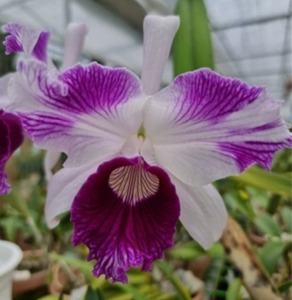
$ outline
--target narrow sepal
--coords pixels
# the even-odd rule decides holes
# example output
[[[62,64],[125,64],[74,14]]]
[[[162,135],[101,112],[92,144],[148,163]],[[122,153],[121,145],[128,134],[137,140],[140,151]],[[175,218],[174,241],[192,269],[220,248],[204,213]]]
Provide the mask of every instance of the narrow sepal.
[[[169,56],[170,51],[173,39],[179,25],[179,18],[176,16],[167,16],[149,15],[145,17],[144,23],[143,60],[143,65],[141,77],[142,84],[144,93],[150,95],[154,94],[159,90],[161,82],[163,71]]]

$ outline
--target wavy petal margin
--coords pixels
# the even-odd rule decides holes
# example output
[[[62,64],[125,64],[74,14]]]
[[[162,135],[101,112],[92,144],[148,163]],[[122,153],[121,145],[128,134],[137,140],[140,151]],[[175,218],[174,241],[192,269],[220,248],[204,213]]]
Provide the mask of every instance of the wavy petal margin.
[[[47,47],[50,35],[49,32],[38,30],[31,29],[28,27],[15,23],[9,23],[1,27],[3,31],[10,34],[4,39],[4,45],[6,49],[6,54],[10,54],[16,52],[23,52],[29,57],[33,57],[41,61],[46,62],[47,60]]]
[[[173,245],[173,236],[175,232],[175,226],[180,214],[179,202],[175,189],[168,176],[162,169],[152,166],[148,166],[144,161],[141,167],[141,158],[128,159],[124,158],[117,158],[101,164],[95,173],[90,176],[81,188],[74,200],[71,211],[71,220],[74,226],[73,243],[76,245],[80,243],[86,244],[90,251],[88,259],[97,261],[93,271],[95,277],[103,274],[114,281],[127,282],[126,272],[131,267],[137,267],[141,266],[143,270],[149,270],[152,262],[162,257],[164,251]],[[116,176],[122,172],[126,173],[122,176]]]

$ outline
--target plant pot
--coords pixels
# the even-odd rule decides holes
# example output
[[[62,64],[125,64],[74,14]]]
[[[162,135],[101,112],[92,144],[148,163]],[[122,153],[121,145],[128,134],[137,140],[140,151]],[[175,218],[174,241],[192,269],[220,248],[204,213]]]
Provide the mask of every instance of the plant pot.
[[[12,285],[13,273],[17,266],[20,262],[22,258],[23,254],[20,248],[16,244],[6,241],[0,240],[0,299],[11,300],[12,298]]]

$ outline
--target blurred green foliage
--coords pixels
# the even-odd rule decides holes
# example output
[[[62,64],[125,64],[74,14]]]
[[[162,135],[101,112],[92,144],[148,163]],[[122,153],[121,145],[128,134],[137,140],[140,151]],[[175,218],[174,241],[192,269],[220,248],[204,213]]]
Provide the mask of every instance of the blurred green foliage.
[[[214,58],[211,37],[211,32],[209,27],[209,23],[205,5],[203,0],[180,0],[177,5],[176,14],[180,16],[180,26],[175,38],[173,46],[173,62],[175,75],[189,71],[195,70],[202,67],[206,67],[214,69]]]
[[[4,54],[5,50],[4,45],[0,42],[0,76],[6,75],[7,73],[11,72],[14,68],[14,55],[10,55],[8,56]],[[1,41],[3,41],[5,36],[4,34],[0,32],[0,41]]]

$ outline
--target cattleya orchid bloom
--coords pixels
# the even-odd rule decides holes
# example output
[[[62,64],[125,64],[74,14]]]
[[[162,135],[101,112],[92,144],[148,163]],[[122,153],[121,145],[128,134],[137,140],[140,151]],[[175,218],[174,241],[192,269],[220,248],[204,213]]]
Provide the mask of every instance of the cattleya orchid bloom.
[[[11,113],[8,113],[0,109],[0,137],[1,141],[0,146],[0,195],[7,194],[10,190],[10,186],[7,181],[7,177],[4,171],[4,166],[5,168],[6,163],[12,154],[21,144],[23,140],[22,128],[20,121],[17,116]]]
[[[152,262],[162,257],[164,251],[172,245],[176,223],[179,219],[193,238],[206,248],[219,239],[226,224],[227,214],[222,198],[211,184],[214,180],[234,174],[238,174],[254,163],[270,169],[273,154],[278,150],[291,146],[292,138],[279,113],[279,105],[262,87],[252,87],[236,79],[224,77],[208,69],[204,69],[179,75],[170,85],[158,92],[164,66],[167,61],[172,41],[179,25],[179,19],[175,17],[147,16],[144,23],[144,58],[141,80],[127,69],[105,67],[94,62],[84,66],[76,65],[61,73],[52,73],[43,61],[32,58],[19,62],[17,74],[12,77],[9,85],[10,109],[17,112],[26,131],[38,147],[50,150],[65,152],[68,156],[63,169],[57,172],[50,181],[45,211],[47,223],[52,227],[58,224],[57,216],[70,209],[74,231],[72,240],[74,244],[85,243],[89,249],[89,260],[97,260],[92,272],[97,276],[103,274],[114,281],[127,282],[126,272],[129,268],[141,266],[143,270],[149,270]]]
[[[15,150],[21,145],[23,138],[21,122],[15,114],[5,112],[5,109],[9,103],[7,92],[8,83],[12,73],[0,78],[0,137],[1,141],[0,148],[0,195],[6,194],[10,191],[10,187],[6,179],[4,168],[7,161]],[[17,24],[5,24],[2,29],[9,34],[4,42],[6,49],[6,54],[10,54],[16,52],[24,52],[28,58],[34,58],[43,62],[49,65],[52,71],[57,71],[51,62],[48,62],[47,53],[47,47],[50,34],[44,31],[31,29],[25,26]],[[72,23],[68,28],[65,35],[64,55],[61,70],[65,70],[77,62],[81,52],[85,36],[87,32],[87,27],[81,23]],[[45,170],[49,179],[51,170],[59,157],[59,153],[52,151],[47,153],[45,161]]]
[[[5,109],[9,102],[7,94],[7,88],[9,80],[12,75],[8,74],[0,79],[0,137],[1,141],[0,148],[0,196],[9,193],[11,188],[7,181],[6,175],[4,169],[6,163],[14,151],[20,146],[23,141],[23,136],[21,123],[17,116],[14,114],[6,112]],[[48,32],[43,32],[26,28],[17,24],[14,25],[8,24],[3,27],[3,29],[11,34],[7,38],[4,44],[6,47],[6,55],[15,52],[25,52],[28,57],[34,57],[43,61],[46,61],[46,47],[49,34]]]
[[[23,25],[12,23],[10,23],[3,26],[2,28],[4,32],[9,33],[4,42],[6,49],[6,54],[10,54],[16,52],[24,52],[28,58],[34,58],[47,64],[50,69],[50,72],[58,72],[52,61],[47,57],[47,49],[50,36],[50,32],[33,29]],[[70,23],[65,33],[64,51],[62,64],[60,68],[61,72],[66,70],[77,62],[80,56],[83,46],[85,37],[88,31],[87,26],[83,23]],[[52,175],[51,170],[59,159],[61,153],[54,151],[48,151],[45,156],[44,167],[47,179],[50,179]],[[0,96],[2,90],[7,89],[8,80],[11,74],[0,80],[2,81],[1,87]]]

